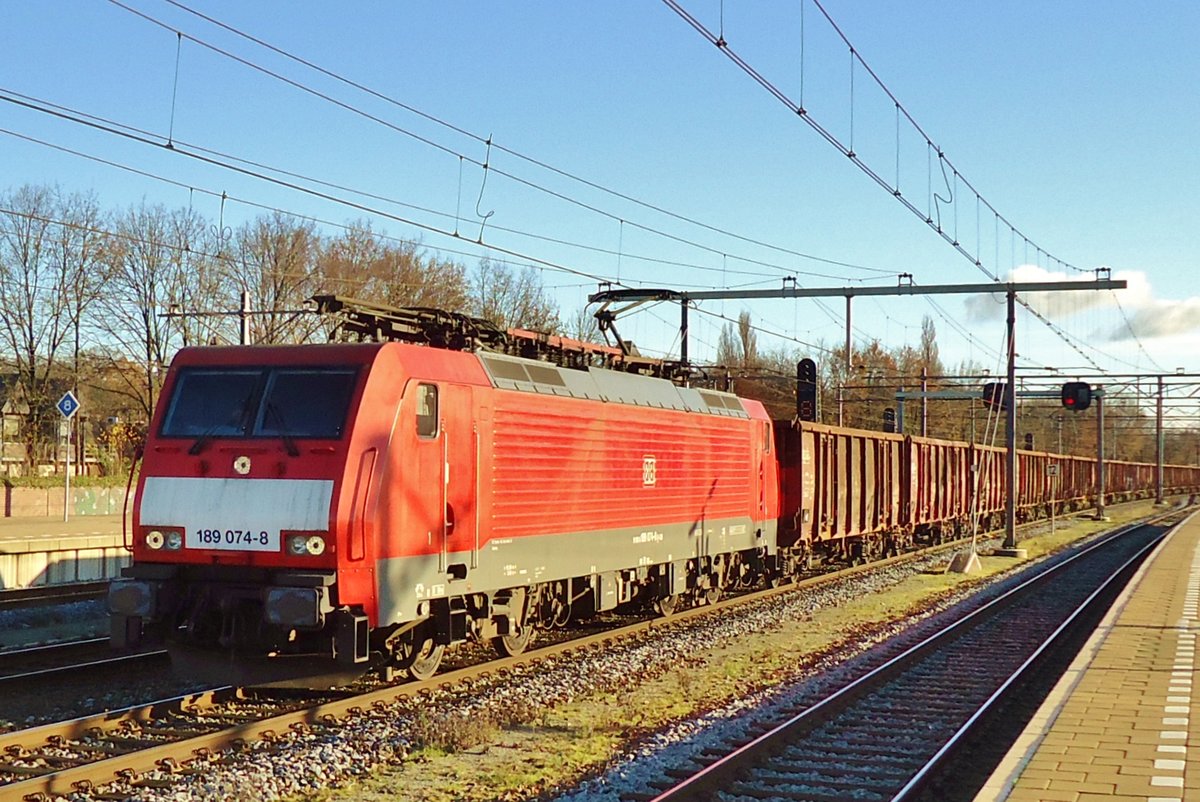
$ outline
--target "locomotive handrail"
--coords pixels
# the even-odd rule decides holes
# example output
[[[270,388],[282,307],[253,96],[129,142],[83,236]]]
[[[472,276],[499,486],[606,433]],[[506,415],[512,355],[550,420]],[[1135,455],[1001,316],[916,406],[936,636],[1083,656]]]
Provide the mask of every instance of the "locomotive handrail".
[[[440,469],[441,477],[441,494],[442,530],[439,563],[440,571],[444,573],[448,570],[448,541],[453,524],[449,508],[449,458],[448,433],[444,417],[440,422],[439,435],[442,440],[442,456]]]
[[[127,521],[130,491],[132,486],[135,469],[138,463],[142,458],[144,452],[139,448],[135,454],[133,461],[131,463],[127,485],[122,508],[122,547],[126,550],[132,553],[132,539],[127,525]]]

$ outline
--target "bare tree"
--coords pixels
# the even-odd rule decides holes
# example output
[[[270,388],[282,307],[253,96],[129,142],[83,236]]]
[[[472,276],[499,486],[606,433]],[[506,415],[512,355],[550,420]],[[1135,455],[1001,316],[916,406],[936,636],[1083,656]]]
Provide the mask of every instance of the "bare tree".
[[[473,315],[490,320],[503,328],[522,328],[551,333],[557,332],[561,325],[553,302],[546,296],[538,273],[531,268],[515,273],[506,266],[484,258],[478,265],[472,276],[471,286],[470,311]]]
[[[759,363],[757,340],[757,334],[753,327],[750,312],[741,311],[736,326],[727,323],[722,329],[718,342],[717,360],[720,364],[732,367],[751,368],[756,367]]]
[[[64,196],[56,189],[26,185],[0,198],[4,211],[0,212],[0,336],[16,362],[16,384],[28,408],[24,430],[27,465],[32,468],[41,458],[42,445],[56,418],[53,406],[55,390],[50,387],[59,366],[61,349],[76,330],[75,325],[94,296],[94,270],[99,238],[96,224],[99,214],[94,198],[85,195]]]
[[[317,289],[317,266],[321,248],[320,238],[312,221],[298,222],[290,216],[278,212],[259,218],[243,226],[235,234],[234,253],[226,268],[231,288],[250,293],[251,305],[256,314],[251,318],[251,339],[254,344],[271,344],[307,341],[320,327],[319,318],[304,311],[304,303]]]
[[[594,314],[585,307],[580,307],[565,324],[565,334],[569,337],[582,341],[600,343],[604,341]]]
[[[189,208],[173,211],[168,220],[169,243],[176,252],[179,262],[178,271],[186,280],[174,284],[167,311],[178,315],[176,322],[181,346],[227,344],[238,342],[238,320],[228,313],[239,307],[240,299],[228,284],[228,272],[225,268],[230,259],[226,249],[227,243],[217,228],[208,224],[203,216]]]
[[[152,413],[166,366],[181,343],[186,318],[163,316],[181,303],[196,298],[198,287],[188,245],[201,223],[191,210],[169,211],[161,205],[149,206],[143,204],[130,209],[118,219],[105,258],[108,264],[107,284],[98,304],[101,314],[96,317],[95,325],[110,364],[123,379],[130,396],[136,400],[147,420]],[[140,366],[137,372],[127,370],[130,365]]]
[[[101,212],[94,195],[75,195],[60,199],[60,215],[65,224],[60,226],[51,247],[51,252],[63,278],[69,321],[73,336],[73,384],[77,389],[80,379],[80,361],[84,313],[99,296],[107,278],[103,256],[107,243],[107,233],[102,230]]]
[[[360,222],[351,226],[341,235],[327,241],[321,251],[316,280],[323,292],[354,296],[395,306],[419,306],[455,310],[464,309],[467,305],[464,268],[455,262],[435,259],[422,253],[418,242],[391,242],[374,233],[369,222]]]
[[[919,350],[919,357],[921,365],[931,374],[938,375],[942,374],[944,370],[940,361],[938,347],[936,341],[936,329],[932,318],[928,315],[924,315],[922,321],[922,327]]]

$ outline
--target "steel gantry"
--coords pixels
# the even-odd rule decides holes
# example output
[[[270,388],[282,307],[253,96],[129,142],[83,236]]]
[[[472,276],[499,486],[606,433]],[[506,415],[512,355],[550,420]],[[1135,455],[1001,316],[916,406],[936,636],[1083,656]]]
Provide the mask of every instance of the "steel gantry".
[[[767,290],[733,290],[687,291],[667,289],[604,289],[589,296],[589,302],[601,304],[595,315],[602,334],[612,333],[620,347],[626,347],[616,333],[615,322],[618,316],[647,302],[676,301],[681,307],[680,340],[681,365],[685,372],[688,365],[688,309],[690,304],[705,300],[734,300],[845,297],[847,306],[846,335],[846,360],[850,360],[850,305],[853,297],[874,296],[906,296],[948,294],[1005,294],[1007,301],[1007,378],[1004,401],[1007,409],[1006,470],[1008,491],[1006,502],[1006,531],[1003,552],[1016,556],[1022,552],[1015,547],[1015,494],[1017,466],[1015,436],[1016,423],[1015,384],[1015,306],[1017,293],[1034,292],[1089,291],[1125,289],[1126,281],[1099,277],[1105,270],[1099,270],[1095,280],[1046,282],[1002,282],[942,285],[915,285],[910,274],[902,274],[898,286],[877,287],[804,288],[796,286],[794,278],[784,279],[784,287]]]

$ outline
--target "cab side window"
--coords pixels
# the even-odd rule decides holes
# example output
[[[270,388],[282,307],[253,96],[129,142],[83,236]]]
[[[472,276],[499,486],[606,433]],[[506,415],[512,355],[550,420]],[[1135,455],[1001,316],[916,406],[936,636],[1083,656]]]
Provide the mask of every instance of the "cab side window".
[[[439,427],[438,402],[438,389],[436,385],[420,384],[418,388],[416,421],[417,435],[422,438],[433,438],[437,436]]]

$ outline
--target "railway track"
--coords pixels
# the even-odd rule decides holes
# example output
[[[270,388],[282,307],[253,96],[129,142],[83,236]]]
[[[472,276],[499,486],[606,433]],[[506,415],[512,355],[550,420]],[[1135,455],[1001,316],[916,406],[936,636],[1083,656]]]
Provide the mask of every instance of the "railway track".
[[[309,694],[268,689],[227,687],[0,735],[0,802],[43,798],[84,790],[160,768],[181,775],[193,770],[185,767],[193,761],[213,759],[218,752],[257,740],[270,740],[279,733],[337,721],[351,714],[491,674],[497,674],[573,652],[580,652],[703,616],[719,614],[735,605],[753,604],[765,599],[960,548],[961,541],[817,576],[777,588],[751,592],[711,605],[678,612],[671,617],[646,620],[548,645],[522,655],[454,669],[426,681],[384,686],[363,692]]]
[[[49,605],[103,598],[107,592],[110,580],[79,582],[10,589],[0,591],[0,610]]]
[[[183,772],[186,763],[256,740],[270,740],[274,734],[319,723],[329,723],[350,714],[493,673],[501,673],[574,652],[580,652],[726,610],[895,564],[916,560],[962,546],[957,542],[813,577],[780,587],[746,593],[711,605],[680,611],[668,618],[649,619],[543,646],[522,655],[449,670],[423,682],[412,682],[355,693],[310,694],[272,689],[227,687],[0,735],[0,802],[51,797],[163,768]]]
[[[994,722],[993,715],[1005,706],[1064,641],[1091,629],[1137,565],[1162,537],[1165,528],[1143,523],[1131,526],[1093,544],[970,613],[824,699],[740,745],[703,754],[699,764],[673,769],[654,792],[627,796],[628,800],[667,802],[704,799],[740,800],[903,800],[956,798],[946,786],[948,766]],[[948,782],[964,783],[961,775]]]
[[[167,653],[163,649],[124,654],[112,654],[108,638],[94,638],[86,640],[0,651],[0,693],[28,692],[30,684],[61,682],[75,676],[92,673],[111,676],[108,672],[124,670],[132,666],[167,659]]]

